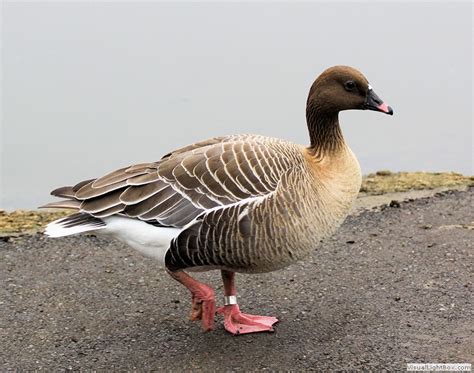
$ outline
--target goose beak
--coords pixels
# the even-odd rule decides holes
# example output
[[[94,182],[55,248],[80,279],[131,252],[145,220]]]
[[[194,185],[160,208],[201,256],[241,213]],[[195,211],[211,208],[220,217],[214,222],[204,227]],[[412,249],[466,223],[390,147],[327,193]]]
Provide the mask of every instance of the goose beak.
[[[366,96],[366,99],[364,103],[364,109],[378,111],[391,115],[393,115],[393,109],[389,106],[382,100],[377,95],[369,85],[369,89]]]

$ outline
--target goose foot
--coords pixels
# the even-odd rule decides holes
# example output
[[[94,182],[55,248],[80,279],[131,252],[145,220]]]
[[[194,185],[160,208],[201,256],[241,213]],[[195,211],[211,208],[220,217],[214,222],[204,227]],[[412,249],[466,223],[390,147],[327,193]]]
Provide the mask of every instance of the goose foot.
[[[172,272],[168,270],[168,272],[173,278],[181,283],[189,289],[192,295],[192,308],[190,318],[193,321],[201,320],[201,326],[204,331],[210,331],[214,329],[215,305],[215,297],[214,290],[208,286],[196,280],[183,271]]]
[[[193,301],[191,313],[190,318],[193,321],[201,320],[201,326],[204,331],[210,331],[214,329],[215,306],[215,302],[214,297],[204,299],[198,298],[193,294]]]
[[[260,316],[241,313],[238,304],[233,304],[224,306],[218,309],[217,313],[224,315],[224,326],[227,331],[234,335],[262,332],[274,332],[273,326],[278,320],[277,318],[268,316]]]

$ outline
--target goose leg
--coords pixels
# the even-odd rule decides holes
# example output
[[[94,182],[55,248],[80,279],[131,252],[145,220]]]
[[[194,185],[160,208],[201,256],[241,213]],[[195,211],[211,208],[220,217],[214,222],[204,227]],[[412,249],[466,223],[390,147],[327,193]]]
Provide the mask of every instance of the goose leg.
[[[276,317],[260,316],[245,314],[241,312],[237,303],[236,303],[235,272],[222,270],[222,275],[224,286],[225,304],[223,307],[219,308],[217,312],[224,315],[224,326],[227,331],[235,335],[267,331],[273,331],[273,324],[279,321]]]
[[[192,309],[190,318],[194,321],[197,320],[201,320],[201,325],[204,331],[210,331],[214,329],[215,303],[215,297],[214,290],[208,286],[196,280],[183,271],[178,271],[174,272],[168,271],[169,274],[176,280],[185,286],[190,290],[192,297]]]

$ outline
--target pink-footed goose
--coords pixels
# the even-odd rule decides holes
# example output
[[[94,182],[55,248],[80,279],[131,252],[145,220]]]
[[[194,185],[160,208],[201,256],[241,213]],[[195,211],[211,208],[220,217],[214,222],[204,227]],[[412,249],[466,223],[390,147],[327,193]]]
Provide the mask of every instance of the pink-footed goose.
[[[241,312],[237,303],[234,272],[257,273],[277,270],[308,256],[323,239],[331,235],[347,216],[360,188],[361,176],[358,161],[345,142],[339,125],[338,114],[341,110],[366,109],[392,114],[393,110],[376,95],[365,77],[353,67],[335,66],[324,71],[316,80],[309,91],[306,113],[310,142],[308,147],[273,138],[254,135],[238,135],[213,138],[184,147],[168,154],[156,162],[133,165],[115,171],[105,176],[54,190],[51,194],[65,199],[42,207],[77,209],[77,213],[50,223],[45,232],[48,236],[57,237],[90,231],[112,235],[144,254],[159,260],[171,276],[189,289],[192,296],[192,320],[200,320],[204,330],[212,330],[214,325],[215,298],[213,289],[197,281],[184,271],[221,269],[224,286],[224,305],[217,312],[224,315],[224,328],[233,334],[269,331],[278,320],[274,317],[248,315]]]

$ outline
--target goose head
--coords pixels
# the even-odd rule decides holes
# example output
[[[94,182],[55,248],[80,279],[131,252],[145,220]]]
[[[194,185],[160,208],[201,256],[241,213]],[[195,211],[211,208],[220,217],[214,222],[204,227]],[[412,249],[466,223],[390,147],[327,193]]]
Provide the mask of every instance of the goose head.
[[[322,115],[327,115],[336,114],[341,111],[354,109],[357,110],[372,110],[381,112],[392,115],[394,111],[376,94],[363,74],[354,68],[347,66],[334,66],[326,70],[316,79],[311,88],[308,96],[307,105],[307,110],[311,112],[316,111]]]

